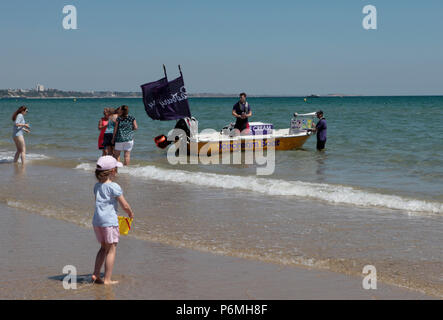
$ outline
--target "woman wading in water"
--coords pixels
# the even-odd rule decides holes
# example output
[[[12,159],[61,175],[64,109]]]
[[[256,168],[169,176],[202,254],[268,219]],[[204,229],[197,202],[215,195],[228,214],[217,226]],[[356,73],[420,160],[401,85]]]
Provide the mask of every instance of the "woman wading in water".
[[[134,131],[138,129],[137,125],[136,120],[133,116],[129,115],[129,107],[125,105],[120,107],[120,116],[116,119],[112,142],[115,143],[114,153],[114,157],[119,161],[121,151],[124,151],[124,165],[130,165],[130,154],[133,147],[134,141]]]
[[[20,156],[23,164],[25,163],[25,157],[26,149],[24,137],[24,132],[30,133],[29,129],[29,125],[25,123],[24,117],[28,112],[28,108],[25,106],[21,106],[16,110],[12,116],[12,120],[14,123],[13,130],[13,134],[12,136],[17,150],[14,157],[14,163],[18,163],[18,159]]]

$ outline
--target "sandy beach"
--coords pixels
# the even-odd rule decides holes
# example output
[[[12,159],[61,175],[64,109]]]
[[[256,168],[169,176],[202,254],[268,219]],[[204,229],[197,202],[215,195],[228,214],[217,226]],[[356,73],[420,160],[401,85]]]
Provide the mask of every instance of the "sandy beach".
[[[432,297],[408,290],[379,283],[377,290],[362,290],[362,278],[343,275],[331,272],[294,267],[285,267],[273,264],[194,251],[127,237],[122,237],[118,246],[114,277],[121,282],[114,286],[91,285],[90,278],[95,255],[98,248],[92,229],[84,228],[68,222],[51,219],[0,204],[1,221],[0,228],[0,299],[432,299]],[[78,286],[76,290],[64,290],[62,283],[64,265],[76,265],[78,276]]]

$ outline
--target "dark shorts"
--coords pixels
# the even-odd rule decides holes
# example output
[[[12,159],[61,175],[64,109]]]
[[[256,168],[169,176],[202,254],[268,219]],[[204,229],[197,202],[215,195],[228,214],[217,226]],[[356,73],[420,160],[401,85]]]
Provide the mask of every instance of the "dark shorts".
[[[116,144],[112,144],[112,140],[113,134],[111,133],[106,133],[104,134],[103,145],[104,147],[113,146]]]
[[[322,141],[321,140],[317,140],[317,150],[321,150],[325,149],[326,140]]]
[[[242,132],[247,129],[249,129],[249,123],[247,122],[238,122],[238,120],[235,124],[234,128],[240,130],[238,131]],[[249,131],[245,131],[246,134]]]

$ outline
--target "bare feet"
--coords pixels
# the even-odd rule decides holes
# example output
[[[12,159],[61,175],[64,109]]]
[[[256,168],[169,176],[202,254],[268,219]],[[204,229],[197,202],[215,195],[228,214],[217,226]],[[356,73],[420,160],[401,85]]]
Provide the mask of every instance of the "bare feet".
[[[96,276],[97,275],[92,275],[92,282],[96,284],[104,284],[104,282],[101,278]]]
[[[104,282],[105,285],[111,285],[118,284],[118,281],[114,280],[108,280],[110,281],[106,280]]]

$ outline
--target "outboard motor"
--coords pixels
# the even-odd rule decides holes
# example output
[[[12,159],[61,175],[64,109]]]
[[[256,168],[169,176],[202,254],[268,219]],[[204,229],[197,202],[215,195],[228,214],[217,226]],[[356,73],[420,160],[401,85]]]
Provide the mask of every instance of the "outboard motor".
[[[172,141],[168,141],[166,136],[164,135],[160,135],[156,137],[155,136],[154,141],[157,146],[158,147],[162,149],[166,148],[171,142]]]
[[[190,138],[197,135],[198,133],[198,121],[196,118],[192,117],[186,117],[178,120],[174,128],[175,129],[180,129],[184,131],[186,135],[187,142],[189,142]],[[159,148],[163,149],[167,147],[168,145],[172,143],[172,141],[169,141],[166,135],[160,135],[156,137],[155,136],[154,141]],[[176,141],[182,137],[176,137]]]
[[[198,134],[198,121],[193,117],[184,117],[186,118],[179,119],[176,124],[174,128],[176,129],[180,129],[184,131],[188,139]]]

